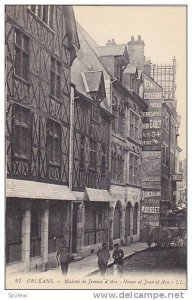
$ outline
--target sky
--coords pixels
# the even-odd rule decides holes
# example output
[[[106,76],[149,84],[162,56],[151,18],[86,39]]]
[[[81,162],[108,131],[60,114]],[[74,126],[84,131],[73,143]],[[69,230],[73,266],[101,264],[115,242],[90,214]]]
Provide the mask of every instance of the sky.
[[[176,85],[177,111],[180,116],[181,114],[181,125],[179,131],[180,135],[178,139],[179,145],[182,149],[180,156],[181,160],[186,157],[186,7],[184,6],[74,6],[75,18],[100,46],[105,45],[108,40],[114,38],[117,44],[127,43],[133,34],[136,40],[139,34],[140,34],[145,43],[145,55],[147,59],[150,58],[152,62],[158,64],[171,63],[174,56],[176,57],[177,64],[176,73]]]

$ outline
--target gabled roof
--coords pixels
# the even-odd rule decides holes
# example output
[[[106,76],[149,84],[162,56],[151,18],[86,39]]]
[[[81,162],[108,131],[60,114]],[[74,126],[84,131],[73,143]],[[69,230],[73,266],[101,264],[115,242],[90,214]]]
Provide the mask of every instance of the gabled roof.
[[[82,73],[82,75],[86,90],[88,93],[91,92],[98,92],[101,80],[102,75],[102,71],[89,71]]]
[[[100,71],[92,71],[82,72],[82,75],[86,91],[88,93],[96,92],[100,94],[102,98],[101,100],[102,100],[106,97],[105,88],[104,80],[103,76],[103,72],[99,70]]]
[[[138,79],[143,79],[143,71],[142,70],[138,70]]]
[[[77,58],[72,66],[72,82],[76,85],[76,89],[82,94],[86,96],[87,98],[91,99],[91,98],[90,94],[86,91],[81,72],[94,71],[102,71],[105,79],[110,80],[110,75],[102,64],[99,59],[99,54],[95,48],[99,46],[98,45],[91,37],[82,27],[79,23],[77,23],[77,27],[78,33],[79,38],[80,48],[77,55]],[[109,112],[111,112],[111,109],[107,99],[103,99],[105,100],[101,101],[100,106],[104,109]],[[105,84],[106,86],[106,82],[105,80]]]
[[[143,77],[144,79],[148,79],[154,83],[158,88],[162,89],[162,86],[161,86],[149,75],[143,72]]]
[[[126,44],[121,44],[117,45],[113,45],[101,46],[96,48],[99,53],[100,56],[121,56],[123,55],[125,50]]]
[[[88,66],[87,66],[81,62],[78,58],[76,58],[73,63],[71,69],[71,81],[75,86],[77,91],[91,100],[91,98],[90,94],[86,91],[85,87],[81,73],[83,72],[87,72],[89,70]]]
[[[135,65],[128,64],[123,73],[131,74],[135,74],[138,78],[138,73],[137,66]]]

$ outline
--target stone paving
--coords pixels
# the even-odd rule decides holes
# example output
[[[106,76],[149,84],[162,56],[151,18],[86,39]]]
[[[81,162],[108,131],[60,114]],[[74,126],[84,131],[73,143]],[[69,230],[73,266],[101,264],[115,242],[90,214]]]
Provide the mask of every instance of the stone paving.
[[[98,270],[97,260],[97,256],[96,254],[92,254],[88,256],[79,261],[75,261],[69,264],[68,276],[69,275],[76,275],[80,272],[82,277],[83,276],[90,275],[96,273],[99,269]],[[123,246],[120,248],[124,250],[125,258],[127,258],[137,252],[143,251],[144,250],[148,248],[147,244],[145,243],[137,242],[135,243],[127,246]],[[49,270],[45,273],[50,275],[56,276],[60,274],[60,267],[59,266],[58,268]],[[113,260],[112,256],[113,250],[110,250],[110,258],[108,264],[109,267],[113,264]]]

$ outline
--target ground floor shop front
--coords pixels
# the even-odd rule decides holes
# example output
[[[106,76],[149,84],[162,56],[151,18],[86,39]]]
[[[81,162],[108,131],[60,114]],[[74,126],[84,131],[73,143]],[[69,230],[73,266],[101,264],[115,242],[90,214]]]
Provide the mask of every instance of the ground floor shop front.
[[[38,193],[39,183],[35,187],[34,194],[30,192],[31,198],[21,191],[17,180],[18,187],[7,193],[6,206],[6,260],[8,268],[11,270],[15,268],[18,271],[34,269],[41,271],[56,267],[56,252],[60,245],[62,240],[66,240],[67,244],[74,255],[82,257],[96,253],[104,241],[112,248],[117,241],[120,245],[125,245],[139,240],[140,223],[140,206],[139,195],[137,191],[134,201],[131,198],[115,200],[107,190],[86,189],[84,193],[72,192],[66,187],[51,185],[52,193],[48,189],[49,200],[46,194],[40,196]]]

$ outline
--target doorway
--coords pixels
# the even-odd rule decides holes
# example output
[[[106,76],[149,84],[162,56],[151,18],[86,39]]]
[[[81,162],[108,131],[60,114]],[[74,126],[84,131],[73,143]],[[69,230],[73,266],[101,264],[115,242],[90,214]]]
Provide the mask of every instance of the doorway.
[[[72,225],[72,253],[76,253],[77,251],[77,225],[78,213],[79,205],[81,205],[77,203],[73,203],[73,210]]]

